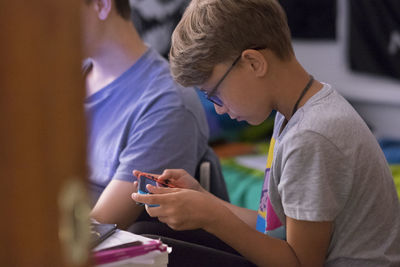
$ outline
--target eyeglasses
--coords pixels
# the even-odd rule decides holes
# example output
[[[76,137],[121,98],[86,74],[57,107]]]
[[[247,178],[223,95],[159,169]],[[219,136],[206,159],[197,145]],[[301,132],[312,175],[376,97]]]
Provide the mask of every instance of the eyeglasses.
[[[241,59],[242,53],[240,53],[240,55],[236,58],[232,64],[225,73],[215,86],[208,92],[204,90],[200,89],[205,95],[207,100],[208,100],[217,105],[220,107],[224,106],[222,101],[216,94],[217,90],[220,85],[224,80],[233,68],[239,61]],[[266,48],[262,47],[255,47],[257,48],[252,48],[250,49],[257,50],[261,50]]]

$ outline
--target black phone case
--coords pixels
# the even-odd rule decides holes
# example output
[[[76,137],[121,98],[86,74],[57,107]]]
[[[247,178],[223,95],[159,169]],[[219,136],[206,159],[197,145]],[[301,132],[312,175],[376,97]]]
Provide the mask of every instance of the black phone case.
[[[90,227],[91,229],[91,247],[93,248],[100,244],[102,242],[115,232],[117,228],[117,224],[107,224],[95,223],[91,223]]]

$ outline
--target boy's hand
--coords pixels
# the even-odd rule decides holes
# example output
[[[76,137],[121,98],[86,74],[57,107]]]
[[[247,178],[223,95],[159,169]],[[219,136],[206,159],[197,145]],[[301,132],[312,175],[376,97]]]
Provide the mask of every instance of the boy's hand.
[[[137,170],[133,170],[132,172],[135,177],[139,178],[139,177],[142,172]],[[158,174],[146,173],[149,174],[157,178],[161,175]]]
[[[202,188],[198,181],[185,171],[186,170],[180,169],[166,169],[162,174],[158,176],[158,180],[161,182],[174,185],[175,187],[182,188],[190,189],[198,191],[202,191]]]
[[[154,194],[141,195],[135,193],[131,194],[134,201],[149,204],[157,204],[157,207],[150,207],[146,204],[146,210],[151,217],[158,217],[159,220],[169,225],[173,230],[187,230],[203,228],[205,230],[213,224],[223,212],[226,208],[215,199],[210,197],[206,194],[192,190],[177,188],[172,188],[156,187],[151,185],[147,185],[148,191]]]
[[[134,188],[133,192],[138,192],[138,180],[137,180],[133,182],[133,190]],[[133,170],[132,172],[134,176],[138,179],[139,177],[139,175],[141,172],[137,170]],[[157,175],[151,174],[156,177],[159,175]]]

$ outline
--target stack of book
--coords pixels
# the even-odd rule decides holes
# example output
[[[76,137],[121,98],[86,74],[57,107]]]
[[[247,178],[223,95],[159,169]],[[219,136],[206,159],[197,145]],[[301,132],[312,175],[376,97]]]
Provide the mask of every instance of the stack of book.
[[[125,231],[116,229],[114,233],[94,248],[92,254],[94,262],[97,267],[126,267],[130,266],[139,267],[147,267],[154,266],[156,267],[167,266],[168,262],[168,253],[172,250],[159,240],[151,239]]]

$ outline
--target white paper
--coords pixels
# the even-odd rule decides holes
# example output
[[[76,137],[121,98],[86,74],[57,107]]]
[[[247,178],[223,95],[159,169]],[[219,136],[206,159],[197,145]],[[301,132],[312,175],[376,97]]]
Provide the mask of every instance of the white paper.
[[[168,254],[173,250],[168,246],[166,251],[162,252],[158,250],[152,251],[146,254],[115,262],[98,265],[95,266],[99,267],[126,267],[130,266],[139,267],[146,267],[153,266],[151,267],[167,266],[168,260]],[[103,249],[119,245],[136,241],[140,241],[146,243],[153,240],[149,238],[129,232],[117,229],[118,230],[92,250],[94,252]]]

